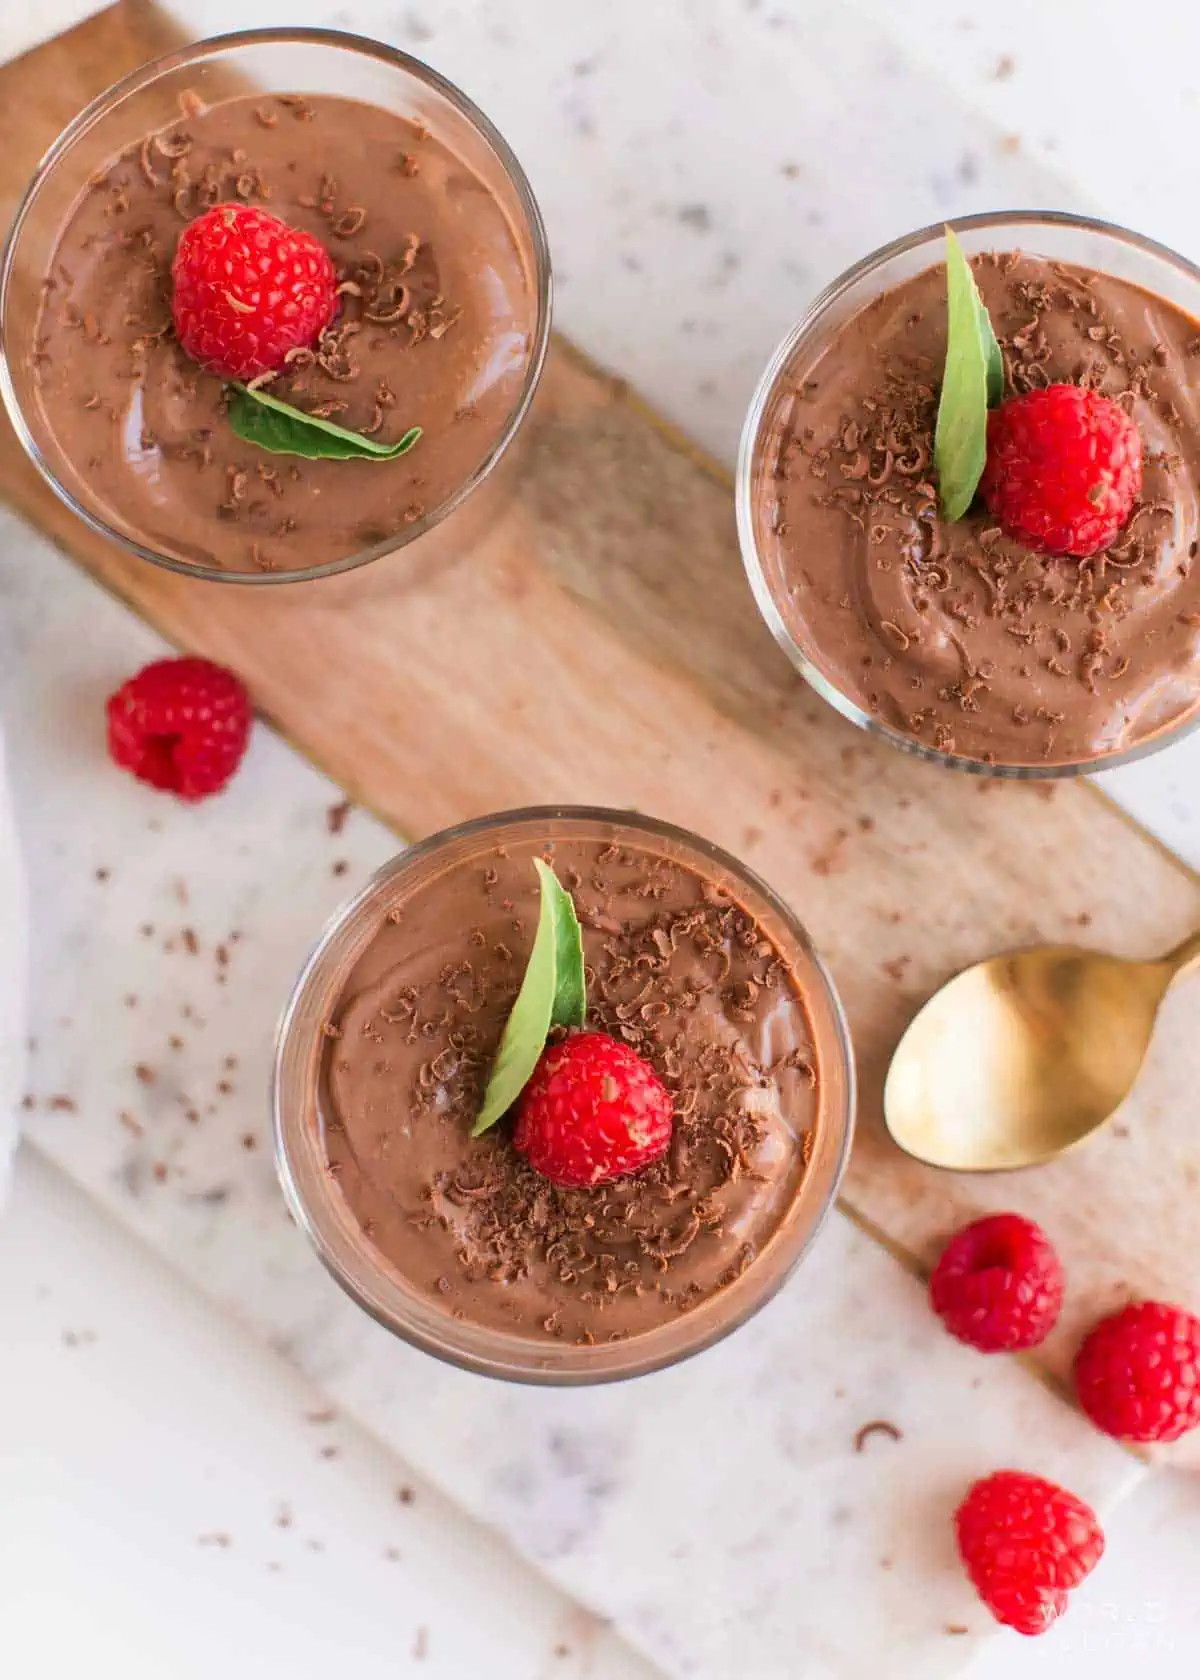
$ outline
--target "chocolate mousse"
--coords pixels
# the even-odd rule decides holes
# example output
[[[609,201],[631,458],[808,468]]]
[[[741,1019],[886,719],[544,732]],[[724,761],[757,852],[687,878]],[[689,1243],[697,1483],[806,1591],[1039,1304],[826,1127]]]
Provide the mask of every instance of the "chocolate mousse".
[[[535,830],[501,844],[485,831],[474,848],[396,895],[347,977],[328,1017],[318,1119],[328,1172],[351,1215],[387,1266],[454,1318],[513,1336],[587,1346],[648,1334],[717,1296],[763,1258],[798,1201],[815,1139],[829,1048],[817,1042],[805,996],[825,982],[796,963],[739,900],[737,887],[718,867],[705,871],[644,831],[596,824],[549,844]],[[568,1188],[544,1178],[513,1148],[509,1121],[471,1137],[490,1069],[529,956],[539,910],[535,857],[546,858],[573,899],[582,928],[589,1001],[586,1027],[616,1036],[650,1063],[673,1097],[673,1128],[666,1155],[641,1171],[595,1188]]]
[[[946,349],[946,278],[943,266],[931,267],[872,300],[829,337],[814,358],[790,369],[768,410],[755,485],[756,538],[768,587],[793,641],[822,675],[858,708],[924,747],[991,765],[1052,767],[1086,763],[1139,746],[1185,721],[1200,708],[1200,505],[1199,324],[1171,303],[1111,275],[1011,251],[974,258],[972,268],[1003,352],[1009,395],[1056,383],[1083,385],[1116,399],[1142,434],[1145,478],[1133,515],[1110,548],[1085,560],[1039,555],[1003,532],[978,501],[965,518],[949,523],[939,513],[932,441]]]
[[[458,491],[496,446],[522,393],[536,332],[538,307],[533,254],[491,190],[437,135],[392,111],[333,96],[277,95],[199,104],[92,175],[62,230],[45,285],[35,353],[42,417],[80,482],[68,487],[109,524],[144,546],[183,561],[235,571],[286,571],[334,562],[404,534]],[[333,258],[340,285],[339,312],[315,346],[294,352],[269,387],[271,396],[385,445],[420,426],[418,446],[396,460],[313,460],[273,454],[241,440],[228,424],[229,388],[186,358],[171,333],[170,264],[181,231],[190,221],[225,200],[254,205],[321,240]]]

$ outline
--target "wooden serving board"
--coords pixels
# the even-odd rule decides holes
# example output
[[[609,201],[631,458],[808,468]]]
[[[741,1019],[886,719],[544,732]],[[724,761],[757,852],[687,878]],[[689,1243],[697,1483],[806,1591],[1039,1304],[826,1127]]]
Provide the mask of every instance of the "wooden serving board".
[[[556,343],[536,406],[523,481],[498,521],[476,546],[378,577],[265,593],[189,582],[131,561],[84,529],[42,485],[6,427],[0,441],[0,494],[173,641],[227,662],[243,673],[265,715],[349,793],[411,839],[486,810],[540,802],[590,802],[642,809],[698,830],[746,859],[792,902],[831,964],[852,1022],[861,1080],[858,1142],[843,1193],[843,1209],[914,1270],[926,1267],[948,1229],[980,1210],[1015,1206],[1044,1221],[1066,1257],[1072,1283],[1063,1324],[1039,1357],[1061,1379],[1082,1324],[1129,1293],[1147,1292],[1200,1305],[1200,1246],[1193,1241],[1200,1155],[1195,1093],[1200,1082],[1200,977],[1180,985],[1166,1009],[1150,1067],[1118,1123],[1073,1156],[1021,1175],[974,1178],[935,1173],[901,1157],[882,1130],[880,1091],[889,1056],[916,1004],[954,970],[997,949],[1043,939],[1091,942],[1138,956],[1163,950],[1200,922],[1200,881],[1086,784],[1015,785],[976,780],[921,763],[864,737],[807,691],[761,625],[741,570],[728,477],[674,435],[624,387]],[[162,24],[139,4],[114,9],[0,72],[0,208],[13,201],[42,147],[89,96],[163,46]]]

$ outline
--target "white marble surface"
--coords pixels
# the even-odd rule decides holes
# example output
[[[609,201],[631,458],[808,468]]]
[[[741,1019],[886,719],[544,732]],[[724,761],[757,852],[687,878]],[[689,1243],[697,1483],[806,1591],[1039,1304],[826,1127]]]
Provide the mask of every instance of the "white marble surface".
[[[70,27],[101,7],[93,0],[35,0],[8,0],[0,10],[0,62],[18,55],[43,40]]]
[[[1013,1460],[1058,1475],[1111,1510],[1141,1473],[1016,1367],[987,1368],[936,1333],[912,1281],[840,1217],[786,1295],[735,1340],[684,1369],[622,1389],[560,1396],[508,1390],[432,1366],[362,1320],[322,1275],[282,1213],[266,1150],[265,1082],[272,1020],[296,966],[325,914],[395,842],[359,814],[334,839],[324,816],[338,794],[264,729],[241,778],[219,803],[185,812],[114,775],[102,756],[102,696],[158,646],[146,630],[12,521],[0,525],[0,689],[36,903],[31,1134],[40,1148],[176,1266],[272,1341],[357,1417],[675,1674],[778,1680],[960,1673],[987,1625],[950,1559],[945,1518],[965,1478]],[[559,272],[560,324],[726,458],[765,352],[819,284],[871,245],[921,221],[1015,201],[1106,209],[1185,242],[1189,231],[1163,182],[1136,184],[1134,163],[1090,115],[1067,122],[1052,74],[1138,34],[1132,4],[1000,9],[995,18],[925,0],[904,6],[616,0],[604,9],[542,0],[399,5],[178,0],[194,34],[273,20],[359,27],[417,51],[464,84],[503,126],[527,164],[547,214]],[[1118,798],[1198,863],[1197,740],[1111,779]],[[1079,1617],[1041,1644],[1041,1672],[1065,1675],[1069,1655],[1098,1645],[1109,1600],[1102,1573]],[[1174,93],[1146,110],[1184,109],[1197,22],[1181,4],[1168,69]],[[1126,1631],[1154,1649],[1160,1601],[1134,1594]],[[905,1435],[852,1453],[854,1429],[882,1415]],[[1195,1544],[1191,1494],[1175,1485],[1161,1500]],[[1002,1634],[989,1661],[1007,1678],[1015,1643]]]
[[[19,1163],[13,1209],[0,1224],[0,1334],[7,1372],[0,1390],[0,1670],[23,1680],[60,1680],[94,1671],[133,1680],[294,1680],[347,1671],[368,1680],[655,1680],[652,1670],[414,1472],[329,1405],[324,1394],[214,1308],[28,1148]]]
[[[350,1661],[361,1680],[423,1674],[435,1680],[663,1680],[585,1611],[571,1605],[406,1466],[326,1405],[324,1396],[202,1297],[29,1148],[20,1162],[13,1213],[0,1224],[0,1337],[8,1355],[0,1400],[0,1568],[5,1584],[0,1666],[29,1680],[59,1680],[119,1661],[123,1680],[212,1680],[302,1680]],[[1151,1478],[1122,1509],[1104,1568],[1085,1585],[1053,1639],[1019,1647],[1021,1680],[1123,1680],[1131,1661],[1179,1662],[1185,1640],[1200,1633],[1193,1572],[1200,1543],[1200,1507],[1186,1484]],[[1012,1680],[1013,1645],[997,1639],[982,1650],[970,1680]]]
[[[0,927],[4,932],[0,944],[0,1208],[6,1199],[12,1156],[17,1144],[19,1103],[25,1085],[28,945],[28,903],[25,876],[7,781],[4,736],[0,725]]]

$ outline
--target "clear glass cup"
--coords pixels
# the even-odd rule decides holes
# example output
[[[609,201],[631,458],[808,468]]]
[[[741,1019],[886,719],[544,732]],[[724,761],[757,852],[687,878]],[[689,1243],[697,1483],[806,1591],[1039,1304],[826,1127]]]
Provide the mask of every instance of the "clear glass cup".
[[[1194,710],[1132,747],[1072,763],[988,763],[979,758],[937,751],[867,712],[826,672],[819,647],[806,641],[784,606],[784,584],[773,558],[771,536],[770,445],[784,401],[808,375],[842,327],[873,299],[944,259],[945,226],[940,223],[913,232],[873,252],[835,279],[814,301],[776,349],[757,386],[743,427],[736,476],[736,515],[742,557],[758,608],[779,645],[814,690],[854,724],[921,758],[981,776],[1021,779],[1048,779],[1090,774],[1150,755],[1181,738],[1200,723],[1200,676]],[[1012,250],[1105,272],[1162,297],[1200,322],[1200,267],[1151,239],[1107,222],[1050,211],[987,212],[953,222],[967,255],[996,250]]]
[[[494,1377],[540,1384],[587,1384],[636,1376],[672,1364],[720,1340],[748,1319],[781,1287],[813,1239],[831,1208],[850,1150],[854,1118],[854,1067],[848,1030],[834,983],[791,910],[767,885],[734,858],[683,829],[632,813],[582,807],[528,809],[483,817],[434,836],[387,863],[330,922],[299,977],[279,1027],[272,1097],[277,1168],[290,1209],[334,1278],[358,1304],[397,1336],[451,1363]],[[717,882],[765,928],[797,976],[810,1018],[818,1067],[818,1108],[810,1160],[794,1202],[763,1251],[734,1283],[679,1319],[624,1341],[587,1347],[548,1343],[457,1320],[406,1281],[365,1237],[325,1168],[321,1131],[320,1072],[325,1039],[322,1029],[349,973],[390,907],[453,864],[523,838],[609,840],[642,835],[658,849]]]
[[[84,523],[140,558],[189,577],[253,586],[267,586],[336,576],[411,549],[489,481],[518,433],[535,393],[550,339],[552,283],[550,257],[543,221],[527,178],[503,137],[468,97],[425,64],[385,44],[344,33],[313,29],[269,29],[221,36],[166,55],[139,69],[101,95],[74,120],[45,155],[19,204],[0,263],[0,391],[21,444],[55,493]],[[94,172],[150,132],[180,118],[180,95],[195,94],[206,102],[257,91],[345,97],[378,106],[427,125],[441,143],[457,154],[495,196],[513,229],[525,269],[528,352],[523,377],[503,425],[485,444],[477,467],[452,494],[407,527],[403,533],[329,563],[261,571],[224,569],[146,545],[89,491],[85,470],[67,457],[39,409],[31,359],[44,277],[63,225]]]

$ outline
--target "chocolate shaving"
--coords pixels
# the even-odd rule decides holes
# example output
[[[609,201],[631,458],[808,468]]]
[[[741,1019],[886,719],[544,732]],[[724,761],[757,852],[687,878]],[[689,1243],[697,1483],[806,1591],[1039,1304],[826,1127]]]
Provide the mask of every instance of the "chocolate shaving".
[[[896,1442],[903,1440],[902,1431],[894,1424],[884,1419],[875,1419],[863,1425],[854,1435],[854,1449],[856,1453],[861,1454],[870,1438],[875,1435],[882,1435]]]

